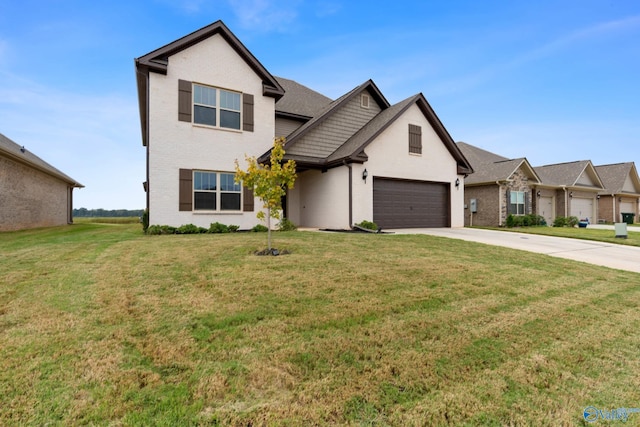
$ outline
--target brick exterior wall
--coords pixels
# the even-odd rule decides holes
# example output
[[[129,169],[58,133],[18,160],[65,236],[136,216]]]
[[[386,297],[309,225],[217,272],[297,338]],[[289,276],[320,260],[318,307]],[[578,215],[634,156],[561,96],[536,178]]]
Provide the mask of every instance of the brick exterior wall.
[[[44,173],[0,155],[0,231],[9,231],[32,228],[65,225],[68,221],[68,184]]]
[[[534,212],[532,209],[532,190],[529,185],[527,175],[519,168],[511,177],[509,182],[504,182],[499,185],[495,184],[491,184],[480,186],[473,186],[465,187],[465,226],[471,225],[470,199],[477,199],[477,213],[473,214],[472,225],[479,226],[501,226],[505,224],[508,213],[508,208],[509,202],[506,196],[507,190],[512,191],[522,191],[526,193],[526,198],[527,214]]]
[[[634,210],[630,213],[635,213],[634,222],[638,222],[640,221],[638,209],[638,199],[634,197],[617,196],[613,197],[609,195],[602,195],[598,201],[598,219],[610,222],[621,222],[621,203],[630,203],[634,206]],[[615,219],[614,216],[614,203],[615,205]]]

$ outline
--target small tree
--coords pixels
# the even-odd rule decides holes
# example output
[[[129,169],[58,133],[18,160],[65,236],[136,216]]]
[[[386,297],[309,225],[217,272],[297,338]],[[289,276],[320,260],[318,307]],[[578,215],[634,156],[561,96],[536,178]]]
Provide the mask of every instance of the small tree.
[[[268,232],[268,250],[271,251],[271,218],[280,219],[281,213],[281,202],[282,198],[286,193],[286,189],[293,188],[296,176],[296,171],[295,161],[290,160],[283,164],[281,163],[285,153],[284,147],[285,138],[276,138],[271,152],[270,161],[270,165],[263,164],[259,164],[256,158],[246,156],[248,167],[246,171],[241,170],[237,158],[235,164],[236,173],[235,178],[236,182],[242,182],[245,186],[254,190],[254,194],[263,201],[263,207],[268,211],[266,216]],[[264,211],[259,211],[257,215],[259,219],[264,220],[265,216]]]

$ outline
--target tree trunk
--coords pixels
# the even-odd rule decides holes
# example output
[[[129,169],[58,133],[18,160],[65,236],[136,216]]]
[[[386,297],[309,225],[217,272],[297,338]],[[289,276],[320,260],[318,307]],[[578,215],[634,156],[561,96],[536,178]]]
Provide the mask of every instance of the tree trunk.
[[[271,220],[270,209],[268,206],[267,211],[267,215],[268,241],[268,251],[271,251],[271,225],[270,227]]]

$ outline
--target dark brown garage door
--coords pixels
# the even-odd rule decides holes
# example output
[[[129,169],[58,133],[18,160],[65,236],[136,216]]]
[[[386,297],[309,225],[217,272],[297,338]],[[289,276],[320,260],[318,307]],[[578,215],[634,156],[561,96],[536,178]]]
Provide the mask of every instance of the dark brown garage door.
[[[381,228],[427,228],[450,227],[449,190],[449,184],[432,182],[401,180],[374,177],[373,186],[373,221]]]

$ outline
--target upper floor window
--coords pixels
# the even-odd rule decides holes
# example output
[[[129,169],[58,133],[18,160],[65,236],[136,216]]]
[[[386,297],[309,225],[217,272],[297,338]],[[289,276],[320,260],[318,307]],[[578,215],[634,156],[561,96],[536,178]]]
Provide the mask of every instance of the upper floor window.
[[[194,123],[239,130],[241,129],[241,98],[240,93],[234,92],[212,87],[194,84],[193,89],[193,117]]]

